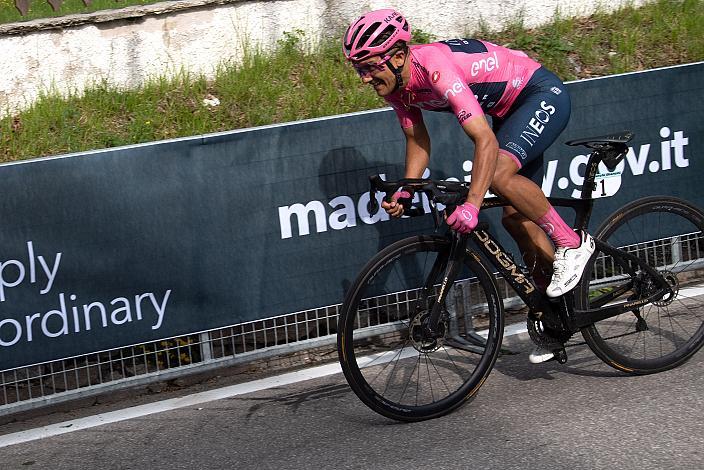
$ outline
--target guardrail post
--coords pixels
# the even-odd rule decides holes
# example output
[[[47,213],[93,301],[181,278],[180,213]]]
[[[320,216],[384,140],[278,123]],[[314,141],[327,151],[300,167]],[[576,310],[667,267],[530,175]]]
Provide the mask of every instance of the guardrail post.
[[[200,347],[202,362],[209,362],[213,359],[212,348],[212,343],[210,337],[210,332],[205,332],[199,334]]]
[[[675,265],[682,260],[682,244],[680,236],[676,236],[672,238],[672,255],[671,253],[672,258],[671,265]]]

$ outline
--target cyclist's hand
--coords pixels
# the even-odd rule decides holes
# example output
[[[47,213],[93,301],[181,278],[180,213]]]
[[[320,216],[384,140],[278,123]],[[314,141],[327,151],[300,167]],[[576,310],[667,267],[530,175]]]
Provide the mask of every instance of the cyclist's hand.
[[[398,200],[406,200],[410,201],[413,196],[409,191],[405,190],[400,190],[393,194],[391,202],[382,201],[382,208],[391,216],[395,218],[401,217],[404,213],[404,209],[403,204]]]
[[[452,214],[447,219],[447,224],[454,230],[460,233],[466,234],[475,229],[478,223],[478,216],[479,208],[468,202],[466,202],[456,208]]]

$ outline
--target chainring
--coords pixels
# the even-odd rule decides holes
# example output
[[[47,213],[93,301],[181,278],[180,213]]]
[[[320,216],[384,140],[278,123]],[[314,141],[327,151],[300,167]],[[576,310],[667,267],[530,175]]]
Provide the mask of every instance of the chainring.
[[[530,338],[537,345],[546,349],[560,349],[564,348],[564,344],[571,336],[571,334],[554,330],[545,326],[539,319],[533,318],[529,314],[527,321],[527,327]]]

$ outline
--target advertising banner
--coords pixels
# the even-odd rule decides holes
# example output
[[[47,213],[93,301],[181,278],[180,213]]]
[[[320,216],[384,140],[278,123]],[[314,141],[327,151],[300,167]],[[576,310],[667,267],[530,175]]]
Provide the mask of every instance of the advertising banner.
[[[0,370],[159,339],[338,303],[361,266],[381,247],[410,234],[433,230],[432,218],[389,220],[385,213],[368,213],[368,176],[378,172],[393,180],[403,175],[404,138],[391,109],[24,162],[0,165],[0,218]],[[698,189],[704,149],[704,63],[570,83],[573,106],[570,125],[545,156],[543,191],[550,196],[577,197],[586,164],[586,149],[561,145],[566,140],[628,129],[636,133],[627,157],[614,172],[604,170],[598,181],[599,199],[594,212],[594,228],[609,212],[642,195],[674,194],[704,207],[704,198]],[[451,114],[424,113],[432,141],[430,177],[470,179],[472,146]],[[550,115],[536,108],[535,122],[526,122],[526,141]],[[486,212],[498,232],[500,210]]]

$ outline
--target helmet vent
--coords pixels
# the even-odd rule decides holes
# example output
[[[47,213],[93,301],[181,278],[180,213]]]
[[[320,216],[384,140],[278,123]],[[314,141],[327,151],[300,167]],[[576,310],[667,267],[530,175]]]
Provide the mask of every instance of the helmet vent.
[[[381,24],[380,22],[375,22],[365,30],[363,34],[359,38],[356,45],[357,48],[361,48],[369,39],[374,32],[378,29]]]
[[[388,25],[370,45],[372,47],[376,47],[381,45],[389,39],[396,30],[396,27],[392,25]]]
[[[353,56],[353,60],[358,61],[362,60],[370,54],[368,50],[363,50]]]
[[[354,61],[360,61],[369,57],[387,54],[392,47],[398,43],[408,44],[411,40],[411,27],[405,17],[395,10],[387,8],[368,12],[353,22],[344,35],[343,44],[343,52],[347,60]]]
[[[349,50],[351,49],[353,44],[354,44],[355,40],[363,26],[363,24],[360,24],[354,32],[353,34],[346,36],[349,38],[349,42],[345,44],[345,47]]]

